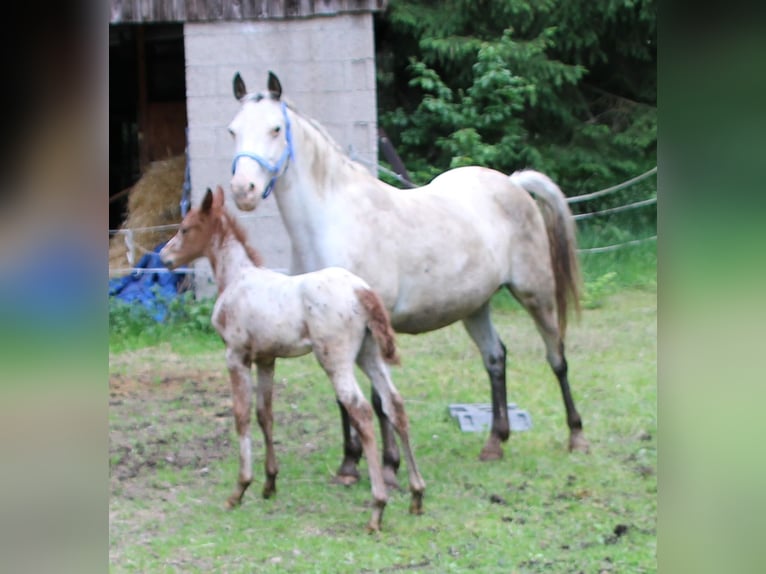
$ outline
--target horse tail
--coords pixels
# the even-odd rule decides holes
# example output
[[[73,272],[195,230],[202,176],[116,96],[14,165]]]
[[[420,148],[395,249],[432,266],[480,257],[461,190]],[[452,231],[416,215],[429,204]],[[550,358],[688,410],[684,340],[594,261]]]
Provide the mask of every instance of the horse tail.
[[[372,290],[368,288],[356,290],[357,297],[367,313],[367,325],[369,329],[380,348],[384,359],[387,363],[400,365],[400,359],[398,355],[395,343],[395,334],[390,321],[389,315],[380,297]]]
[[[543,216],[549,240],[549,246],[555,282],[555,290],[559,328],[562,340],[566,331],[569,303],[573,304],[578,317],[580,313],[580,299],[581,279],[577,254],[577,249],[575,223],[564,194],[558,186],[545,174],[531,170],[516,171],[510,177],[511,181],[523,188],[537,199],[537,204]]]

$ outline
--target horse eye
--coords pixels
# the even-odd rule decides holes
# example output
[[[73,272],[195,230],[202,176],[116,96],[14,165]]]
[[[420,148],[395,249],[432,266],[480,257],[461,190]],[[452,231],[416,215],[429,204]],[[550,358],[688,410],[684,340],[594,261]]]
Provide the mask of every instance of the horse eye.
[[[182,228],[180,229],[181,235],[185,235],[188,231],[188,228]]]
[[[234,131],[230,128],[229,127],[228,132],[232,137],[235,135]]]
[[[279,134],[281,129],[281,126],[277,126],[273,128],[272,133],[275,135]]]

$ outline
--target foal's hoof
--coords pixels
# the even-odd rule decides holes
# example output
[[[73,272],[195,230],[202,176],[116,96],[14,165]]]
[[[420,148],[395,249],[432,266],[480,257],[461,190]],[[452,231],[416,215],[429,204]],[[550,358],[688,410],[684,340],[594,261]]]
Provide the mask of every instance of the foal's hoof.
[[[380,531],[380,524],[373,521],[371,521],[367,524],[366,528],[366,532],[369,534],[375,533]]]
[[[231,495],[227,500],[224,506],[226,510],[233,510],[241,505],[241,499],[234,495]]]
[[[404,491],[399,484],[397,479],[395,470],[393,468],[384,466],[382,471],[384,482],[389,491]]]
[[[578,451],[576,452],[590,453],[590,444],[586,439],[581,431],[575,431],[570,434],[569,445],[569,451],[572,452]]]
[[[351,486],[355,484],[359,481],[359,475],[343,474],[337,474],[332,478],[332,483],[341,485],[346,486]]]

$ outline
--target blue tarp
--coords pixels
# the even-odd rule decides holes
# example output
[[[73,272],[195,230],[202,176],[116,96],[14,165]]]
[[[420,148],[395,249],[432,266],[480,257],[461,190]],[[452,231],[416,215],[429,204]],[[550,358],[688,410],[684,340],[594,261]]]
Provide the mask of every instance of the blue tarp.
[[[159,253],[166,243],[161,243],[154,248],[153,252],[143,256],[136,266],[137,269],[160,269],[156,271],[135,271],[130,275],[121,278],[111,279],[109,283],[109,296],[114,297],[129,303],[137,302],[146,308],[158,322],[164,321],[167,310],[166,303],[179,295],[179,285],[185,274],[181,272],[172,272],[166,269],[160,260]]]

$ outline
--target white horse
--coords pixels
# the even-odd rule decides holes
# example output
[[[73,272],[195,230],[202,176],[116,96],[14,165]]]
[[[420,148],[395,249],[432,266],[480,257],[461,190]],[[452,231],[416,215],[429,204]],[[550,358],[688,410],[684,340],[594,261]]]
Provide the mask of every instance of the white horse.
[[[399,190],[376,179],[365,168],[349,159],[318,123],[302,116],[292,105],[283,100],[281,82],[270,72],[266,92],[249,94],[238,72],[234,78],[234,94],[242,106],[228,127],[235,141],[231,188],[237,208],[251,211],[273,191],[292,244],[292,272],[305,272],[329,266],[345,267],[366,280],[382,298],[396,331],[415,334],[435,330],[460,320],[478,347],[490,379],[493,410],[492,430],[479,458],[485,460],[502,458],[501,443],[509,438],[505,376],[506,350],[490,319],[490,298],[499,288],[506,287],[531,315],[545,343],[546,357],[560,384],[569,430],[569,450],[589,450],[569,387],[563,341],[571,303],[579,310],[579,272],[573,216],[559,187],[544,174],[529,170],[508,175],[477,166],[452,169],[435,178],[430,184],[413,190]],[[361,453],[358,443],[350,439],[344,412],[345,456],[337,477],[351,483],[358,477],[356,465]],[[399,458],[395,440],[383,416],[384,470],[388,482],[394,482]],[[373,406],[380,403],[373,395]]]
[[[363,280],[344,269],[332,268],[296,276],[287,276],[261,267],[259,255],[246,242],[244,232],[224,208],[223,189],[219,186],[214,196],[208,188],[200,208],[189,211],[176,234],[160,252],[164,264],[172,269],[204,256],[210,259],[219,293],[212,315],[212,323],[226,344],[226,358],[232,386],[234,416],[240,444],[239,479],[234,491],[226,503],[230,508],[240,505],[244,493],[252,481],[252,461],[250,425],[252,406],[251,364],[255,362],[257,369],[256,407],[258,421],[264,436],[266,452],[263,497],[268,498],[276,492],[277,463],[272,440],[272,395],[275,358],[305,355],[312,351],[332,382],[338,402],[345,407],[351,424],[359,434],[368,463],[374,503],[368,530],[379,530],[387,498],[387,491],[378,457],[372,420],[373,410],[358,386],[354,373],[355,361],[370,379],[375,390],[381,396],[382,408],[399,435],[407,458],[411,495],[410,513],[421,514],[425,484],[417,468],[409,439],[408,421],[402,398],[393,384],[384,361],[398,363],[392,327],[382,302]]]

